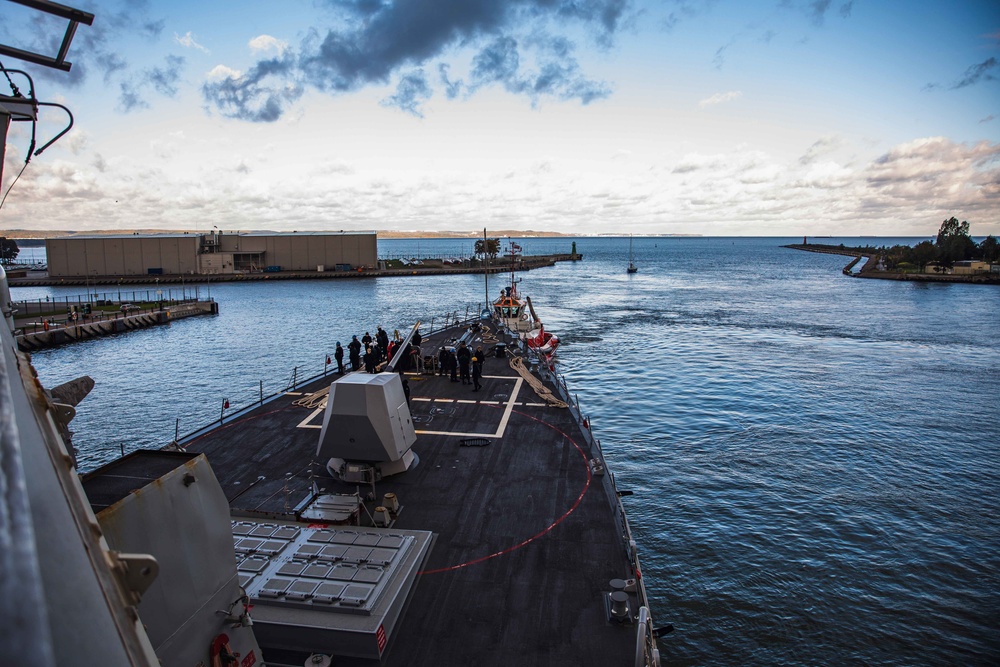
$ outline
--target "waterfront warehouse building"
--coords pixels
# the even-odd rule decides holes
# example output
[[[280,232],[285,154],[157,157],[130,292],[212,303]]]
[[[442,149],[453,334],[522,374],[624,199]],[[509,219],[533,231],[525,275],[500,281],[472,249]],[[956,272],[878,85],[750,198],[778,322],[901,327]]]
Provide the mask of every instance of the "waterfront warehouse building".
[[[149,275],[210,275],[286,271],[312,272],[371,268],[377,266],[377,236],[375,232],[302,232],[280,233],[271,232],[229,233],[215,231],[211,233],[182,233],[178,234],[75,236],[46,239],[49,277],[107,277]]]

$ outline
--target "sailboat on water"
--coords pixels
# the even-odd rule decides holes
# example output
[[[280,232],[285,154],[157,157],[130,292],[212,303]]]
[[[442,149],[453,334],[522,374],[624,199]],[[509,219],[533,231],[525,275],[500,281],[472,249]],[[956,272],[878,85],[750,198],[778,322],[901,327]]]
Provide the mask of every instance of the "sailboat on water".
[[[632,244],[632,237],[630,234],[629,255],[629,262],[627,270],[627,273],[632,274],[637,273],[638,269],[634,263],[633,259]]]

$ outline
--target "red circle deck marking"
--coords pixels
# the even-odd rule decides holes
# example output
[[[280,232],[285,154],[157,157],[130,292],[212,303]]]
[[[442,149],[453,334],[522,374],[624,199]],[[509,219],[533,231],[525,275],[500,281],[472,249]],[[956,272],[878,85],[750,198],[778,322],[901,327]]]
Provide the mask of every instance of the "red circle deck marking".
[[[572,505],[567,510],[548,526],[536,534],[516,544],[494,553],[461,563],[437,569],[420,571],[417,575],[433,574],[457,570],[508,554],[531,543],[547,534],[575,511],[580,504],[589,489],[592,479],[592,475],[587,457],[578,443],[561,429],[541,419],[513,409],[512,412],[545,425],[561,435],[574,446],[581,457],[586,471],[586,480],[583,487]],[[226,429],[241,423],[280,412],[294,406],[290,405],[258,415],[250,415],[231,422],[204,434],[198,436],[186,443],[185,447],[190,445],[213,432]]]
[[[433,574],[452,571],[480,563],[512,552],[531,543],[547,534],[577,509],[588,490],[591,482],[592,476],[588,460],[581,447],[568,435],[560,429],[543,420],[513,409],[513,412],[543,424],[560,434],[576,448],[582,459],[587,473],[586,481],[583,487],[572,506],[548,526],[538,533],[516,544],[497,552],[458,564],[436,569],[420,571],[419,575]]]

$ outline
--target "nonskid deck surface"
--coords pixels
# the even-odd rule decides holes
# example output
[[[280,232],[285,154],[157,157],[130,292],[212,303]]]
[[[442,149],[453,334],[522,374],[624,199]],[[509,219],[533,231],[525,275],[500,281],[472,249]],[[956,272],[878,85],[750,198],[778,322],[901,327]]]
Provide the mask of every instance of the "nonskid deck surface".
[[[621,526],[614,516],[609,479],[592,475],[588,462],[594,456],[569,410],[548,407],[510,366],[507,359],[491,357],[485,362],[480,392],[444,376],[408,374],[419,464],[405,473],[378,481],[375,497],[394,492],[402,508],[394,528],[434,531],[436,539],[401,624],[394,630],[382,662],[386,665],[443,664],[522,664],[629,665],[634,661],[636,627],[608,622],[607,596],[610,579],[633,577]],[[205,452],[236,514],[274,516],[292,513],[311,497],[313,483],[329,493],[369,492],[331,479],[321,463],[312,464],[323,417],[321,410],[292,406],[293,401],[329,385],[337,376],[332,376],[262,406],[186,444],[188,452]],[[461,334],[456,329],[424,341],[423,351],[437,351],[441,342]],[[353,664],[339,657],[337,664]]]

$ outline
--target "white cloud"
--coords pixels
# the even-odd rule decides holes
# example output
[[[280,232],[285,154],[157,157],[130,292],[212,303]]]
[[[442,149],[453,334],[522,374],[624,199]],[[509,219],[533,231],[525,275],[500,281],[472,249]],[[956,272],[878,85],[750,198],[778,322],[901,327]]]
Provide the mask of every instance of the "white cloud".
[[[218,81],[227,78],[237,79],[242,76],[242,72],[221,64],[216,66],[206,74],[206,78],[211,81]]]
[[[210,51],[205,47],[197,42],[191,31],[188,31],[185,35],[181,36],[175,33],[174,38],[177,43],[187,48],[193,48],[201,51],[205,53],[210,53]]]
[[[919,139],[896,146],[872,162],[864,172],[866,188],[864,205],[868,210],[874,207],[888,211],[910,208],[932,211],[952,211],[955,216],[974,218],[974,212],[995,216],[1000,204],[1000,144],[982,141],[972,145],[954,142],[944,137],[933,137]]]
[[[730,91],[723,93],[717,93],[708,98],[701,100],[698,104],[699,108],[704,108],[710,106],[731,102],[742,97],[742,91]]]
[[[251,50],[255,52],[276,50],[280,56],[288,46],[287,42],[266,34],[260,35],[250,40],[248,44]]]

